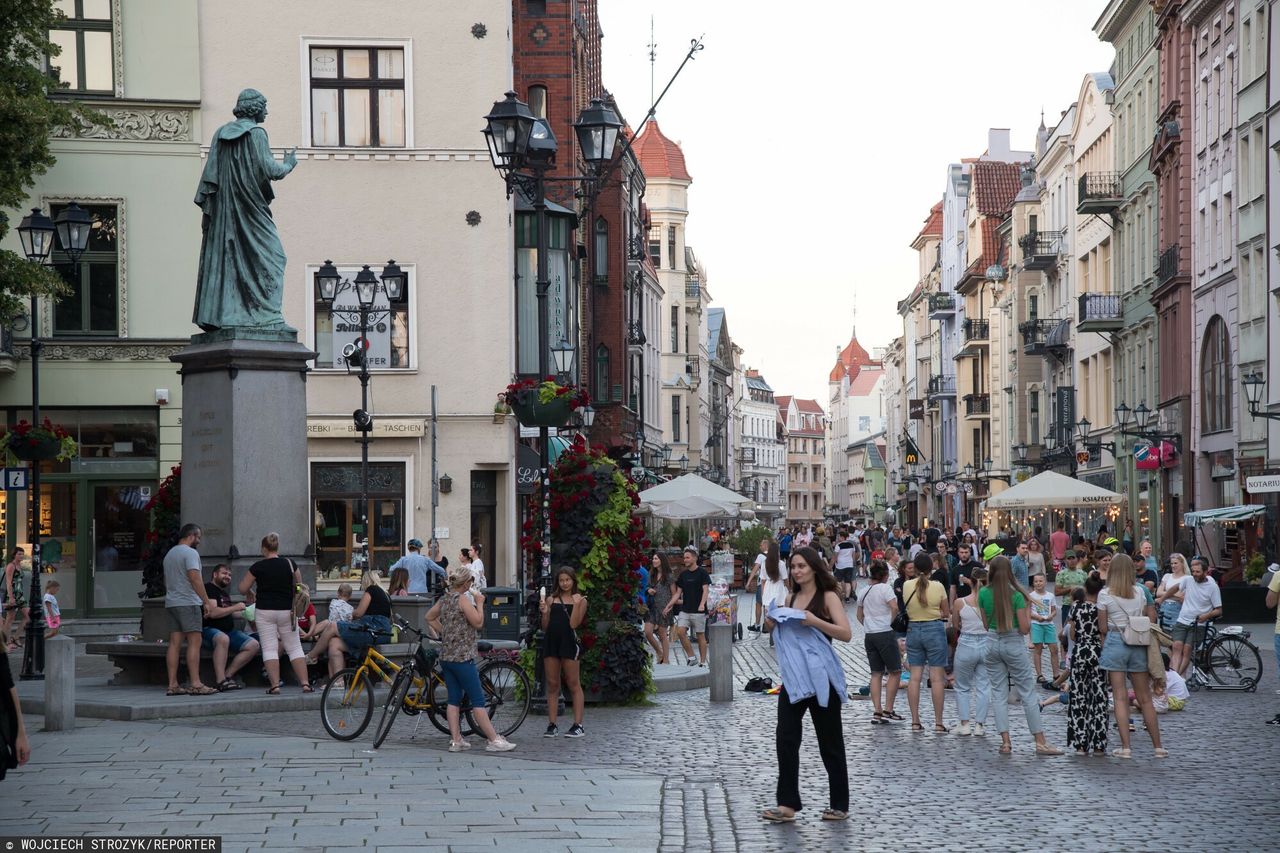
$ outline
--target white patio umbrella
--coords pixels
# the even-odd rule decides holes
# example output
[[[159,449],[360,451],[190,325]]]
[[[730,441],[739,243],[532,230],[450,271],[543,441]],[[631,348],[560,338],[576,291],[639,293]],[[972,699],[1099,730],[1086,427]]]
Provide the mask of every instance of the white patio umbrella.
[[[990,510],[1049,509],[1091,507],[1100,509],[1123,502],[1124,496],[1092,484],[1051,471],[1045,471],[988,499],[985,507]]]
[[[723,517],[734,518],[754,518],[751,508],[755,505],[753,500],[709,481],[695,474],[686,474],[639,493],[640,505],[638,512],[650,514],[658,518],[671,519],[690,519]]]

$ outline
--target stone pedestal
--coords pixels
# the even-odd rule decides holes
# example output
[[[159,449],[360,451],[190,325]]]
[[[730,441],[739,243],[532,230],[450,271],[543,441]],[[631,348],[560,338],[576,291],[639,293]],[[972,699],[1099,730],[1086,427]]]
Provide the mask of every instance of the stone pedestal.
[[[733,626],[726,623],[717,623],[708,626],[707,631],[710,680],[710,702],[731,702],[733,698]]]
[[[315,570],[306,439],[306,374],[316,354],[279,331],[221,330],[195,336],[192,344],[170,358],[181,365],[183,388],[182,441],[182,523],[196,523],[204,528],[200,550],[207,578],[213,565],[224,562],[232,567],[234,591],[247,568],[260,557],[261,538],[272,530],[280,535],[281,554],[295,561],[314,590]]]
[[[70,636],[60,635],[45,640],[44,696],[45,700],[44,717],[46,731],[67,731],[75,728],[75,642]]]

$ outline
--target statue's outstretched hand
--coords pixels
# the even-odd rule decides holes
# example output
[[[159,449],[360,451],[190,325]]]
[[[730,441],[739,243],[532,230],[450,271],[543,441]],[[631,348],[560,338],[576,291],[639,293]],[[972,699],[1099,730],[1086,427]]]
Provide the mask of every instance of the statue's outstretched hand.
[[[296,148],[286,152],[283,163],[291,169],[297,166]]]

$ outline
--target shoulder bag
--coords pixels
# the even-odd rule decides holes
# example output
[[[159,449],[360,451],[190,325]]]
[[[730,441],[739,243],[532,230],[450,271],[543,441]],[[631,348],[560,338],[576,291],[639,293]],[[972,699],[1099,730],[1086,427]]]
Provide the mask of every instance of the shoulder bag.
[[[291,623],[293,628],[297,629],[297,620],[305,616],[307,610],[310,605],[310,598],[305,584],[295,583],[291,614]],[[297,568],[291,559],[286,558],[292,574],[297,572]]]
[[[898,633],[905,634],[908,630],[910,623],[910,619],[907,613],[907,608],[912,597],[914,597],[917,590],[913,589],[912,593],[906,600],[903,606],[893,618],[891,622],[891,629]]]
[[[1121,610],[1126,614],[1126,623],[1120,627],[1123,641],[1125,645],[1145,647],[1149,645],[1151,638],[1152,622],[1150,618],[1144,615],[1131,615],[1121,606]],[[1138,595],[1140,601],[1145,600],[1135,586],[1134,592]]]

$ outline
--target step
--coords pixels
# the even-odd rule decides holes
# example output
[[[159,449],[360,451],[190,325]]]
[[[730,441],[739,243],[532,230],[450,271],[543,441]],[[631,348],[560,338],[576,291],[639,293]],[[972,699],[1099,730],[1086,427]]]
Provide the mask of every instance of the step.
[[[139,620],[137,616],[131,617],[81,618],[64,620],[60,629],[60,634],[72,637],[79,647],[94,642],[115,642],[121,635],[135,635],[139,633]]]

